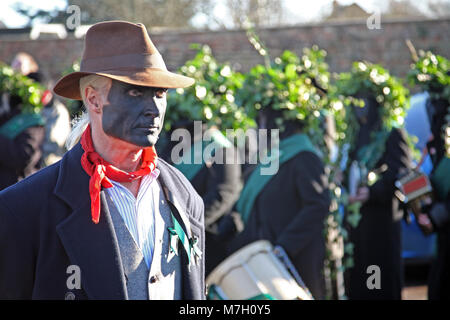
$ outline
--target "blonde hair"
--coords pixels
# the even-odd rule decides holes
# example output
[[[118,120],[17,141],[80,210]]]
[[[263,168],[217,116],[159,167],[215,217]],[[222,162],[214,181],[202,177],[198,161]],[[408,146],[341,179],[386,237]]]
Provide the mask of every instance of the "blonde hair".
[[[89,76],[82,77],[79,82],[80,84],[80,94],[82,98],[84,106],[88,105],[87,104],[85,93],[85,89],[90,86],[94,89],[100,92],[106,98],[106,89],[111,82],[108,78],[96,75],[87,75]],[[86,107],[84,107],[85,111],[79,117],[75,118],[72,122],[72,128],[70,133],[66,141],[66,147],[68,151],[77,144],[86,128],[90,122],[89,114],[86,110]]]

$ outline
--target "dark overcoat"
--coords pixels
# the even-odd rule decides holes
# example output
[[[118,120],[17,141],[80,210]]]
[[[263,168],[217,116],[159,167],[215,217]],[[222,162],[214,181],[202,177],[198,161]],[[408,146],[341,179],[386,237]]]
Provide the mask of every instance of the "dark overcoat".
[[[191,181],[192,185],[204,201],[205,209],[206,249],[206,276],[221,262],[226,258],[226,248],[228,240],[232,234],[229,230],[224,230],[230,213],[242,190],[241,171],[241,165],[233,158],[238,151],[233,147],[228,148],[223,148],[223,163],[214,163],[204,165],[200,171],[195,175]]]
[[[308,151],[303,151],[280,166],[277,173],[264,188],[257,197],[245,228],[236,238],[231,245],[232,252],[246,244],[263,239],[268,240],[275,245],[281,245],[285,250],[308,288],[316,299],[323,299],[325,295],[325,287],[323,274],[325,253],[324,222],[325,218],[329,212],[330,202],[330,197],[327,178],[322,161],[316,154]]]
[[[393,129],[385,142],[385,149],[375,169],[380,168],[384,165],[386,169],[376,183],[369,187],[370,193],[369,199],[360,209],[362,217],[356,229],[350,229],[350,238],[354,245],[354,266],[346,274],[346,286],[347,294],[350,299],[377,299],[390,300],[394,299],[401,300],[403,273],[401,238],[401,221],[404,215],[404,210],[399,201],[394,194],[395,190],[395,182],[402,172],[407,172],[412,164],[411,155],[404,130]],[[373,271],[368,272],[368,267],[373,265],[378,266],[380,271],[381,288],[370,289],[367,285],[368,278],[372,275]]]
[[[72,291],[77,299],[125,299],[127,293],[125,276],[121,263],[119,248],[105,198],[102,194],[100,221],[97,225],[92,222],[89,189],[89,177],[82,168],[80,161],[83,151],[79,143],[64,156],[62,160],[0,192],[0,299],[64,299],[68,291],[68,266],[77,265],[81,272],[81,289]],[[202,200],[182,174],[162,160],[158,160],[158,167],[160,171],[159,180],[172,210],[183,211],[188,218],[191,225],[192,237],[197,237],[200,250],[204,253],[204,212]],[[205,291],[204,276],[204,259],[199,260],[201,264],[188,267],[188,259],[183,250],[179,250],[181,255],[183,278],[182,289],[183,299],[203,299]]]

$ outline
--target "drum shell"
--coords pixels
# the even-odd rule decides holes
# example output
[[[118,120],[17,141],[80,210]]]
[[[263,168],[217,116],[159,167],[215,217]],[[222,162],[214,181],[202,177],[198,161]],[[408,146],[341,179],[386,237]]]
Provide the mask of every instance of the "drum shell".
[[[236,300],[263,299],[292,300],[296,299],[309,300],[310,298],[306,292],[302,289],[279,259],[273,253],[273,247],[269,241],[261,240],[252,243],[242,248],[227,258],[212,271],[206,280],[208,286],[214,285],[220,288],[228,299]]]

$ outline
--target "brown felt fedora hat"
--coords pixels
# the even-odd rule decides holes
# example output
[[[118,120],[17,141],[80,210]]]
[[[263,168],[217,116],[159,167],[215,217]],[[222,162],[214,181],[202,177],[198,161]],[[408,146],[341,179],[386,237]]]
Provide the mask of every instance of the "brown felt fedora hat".
[[[79,81],[82,77],[95,74],[131,84],[150,87],[173,88],[182,88],[190,86],[194,83],[194,79],[168,71],[162,57],[151,40],[144,25],[131,23],[123,21],[109,21],[95,24],[86,32],[84,51],[79,72],[74,72],[63,77],[57,82],[54,88],[54,92],[59,95],[70,99],[81,100]]]

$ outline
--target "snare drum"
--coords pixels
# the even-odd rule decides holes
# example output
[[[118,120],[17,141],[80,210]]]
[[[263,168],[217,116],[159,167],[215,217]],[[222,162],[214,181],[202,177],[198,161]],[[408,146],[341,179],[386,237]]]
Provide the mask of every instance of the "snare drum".
[[[242,248],[227,258],[212,271],[206,280],[210,292],[209,298],[227,299],[236,300],[261,300],[265,299],[288,300],[310,300],[313,298],[298,283],[281,261],[277,258],[273,252],[273,247],[269,241],[261,240],[252,243]]]

